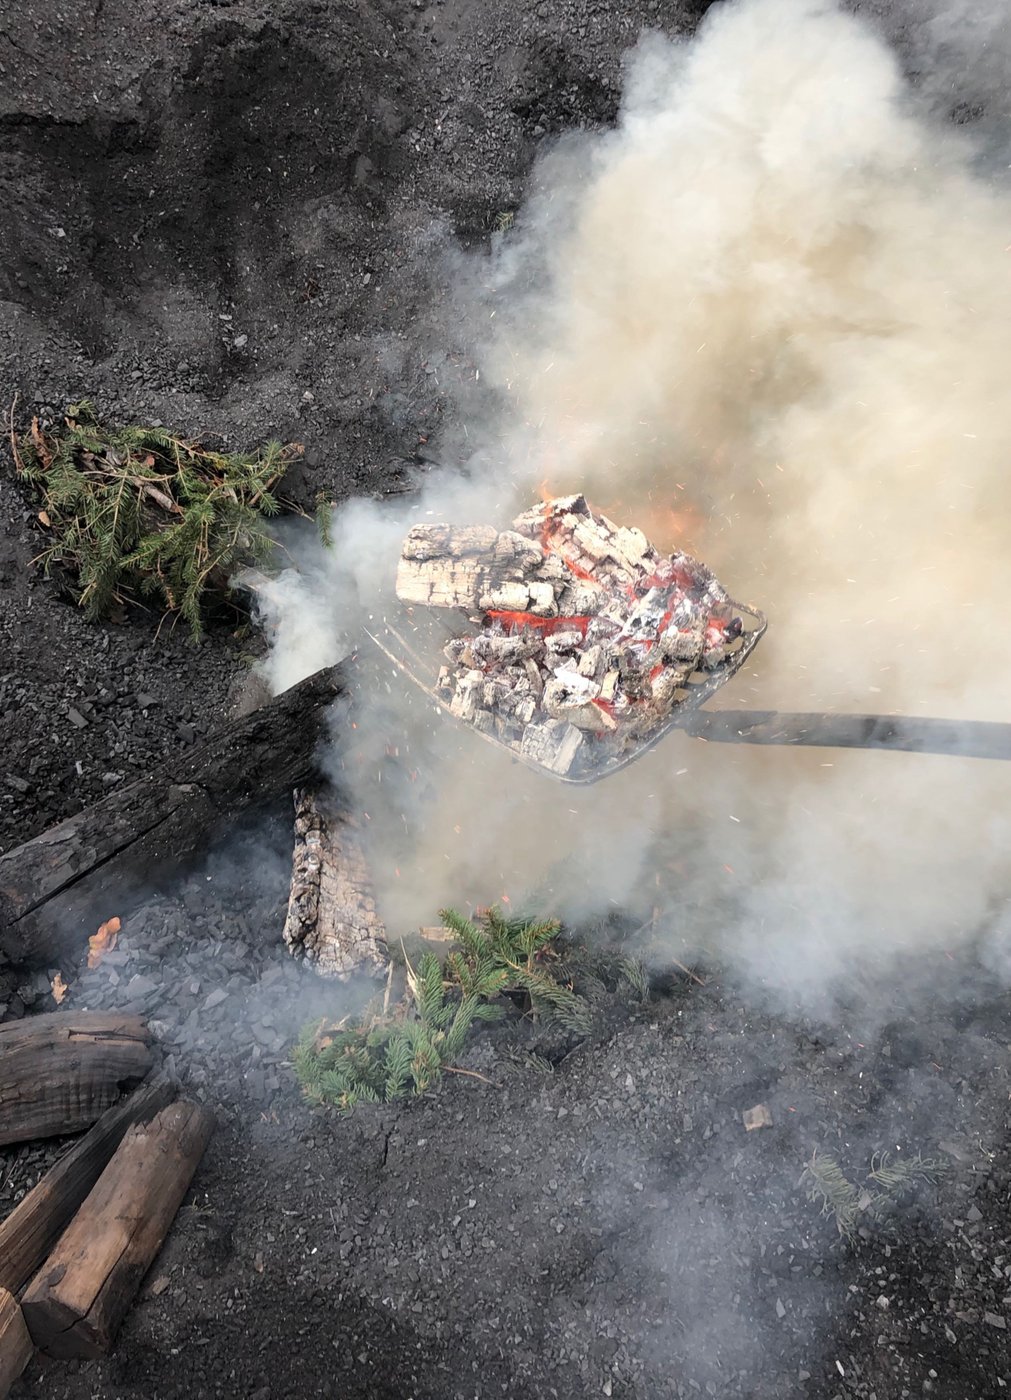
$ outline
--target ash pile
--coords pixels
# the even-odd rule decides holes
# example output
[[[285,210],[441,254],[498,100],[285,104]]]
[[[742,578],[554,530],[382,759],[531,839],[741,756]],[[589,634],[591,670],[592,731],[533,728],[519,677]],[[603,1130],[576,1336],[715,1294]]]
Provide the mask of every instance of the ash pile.
[[[709,569],[683,552],[662,555],[638,528],[620,527],[577,495],[552,499],[516,517],[510,529],[428,523],[412,528],[403,545],[395,584],[400,602],[457,611],[466,622],[465,631],[445,643],[434,691],[452,714],[513,751],[526,762],[569,780],[588,781],[629,761],[675,723],[679,709],[698,704],[736,671],[764,629],[762,616],[735,603]]]

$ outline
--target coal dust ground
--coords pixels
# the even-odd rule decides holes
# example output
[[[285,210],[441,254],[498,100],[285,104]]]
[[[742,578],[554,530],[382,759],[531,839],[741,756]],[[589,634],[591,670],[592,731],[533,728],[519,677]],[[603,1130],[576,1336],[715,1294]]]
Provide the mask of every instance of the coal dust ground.
[[[131,914],[117,952],[92,974],[68,966],[68,1007],[129,1006],[145,1012],[186,1091],[216,1106],[220,1126],[176,1224],[108,1360],[83,1364],[34,1362],[14,1395],[63,1400],[331,1397],[419,1400],[717,1397],[989,1400],[1011,1386],[1011,1152],[1008,1145],[1011,1021],[1004,993],[966,960],[935,953],[905,969],[879,1001],[855,1004],[828,1024],[765,1012],[712,969],[657,989],[644,1004],[605,989],[584,1042],[559,1044],[526,1023],[478,1038],[464,1064],[485,1078],[452,1077],[426,1099],[337,1119],[300,1102],[289,1065],[292,1036],[335,995],[289,961],[280,946],[291,814],[279,810],[239,835],[182,885]],[[483,247],[519,206],[537,150],[568,129],[606,125],[617,112],[623,54],[645,26],[689,34],[705,3],[508,0],[395,3],[225,0],[22,0],[0,23],[0,387],[25,415],[55,419],[65,404],[86,395],[107,418],[153,421],[245,446],[275,435],[307,446],[289,490],[295,501],[404,490],[419,467],[430,471],[465,363],[444,323],[448,247]],[[42,543],[32,505],[5,465],[0,475],[0,848],[7,850],[211,732],[247,689],[252,639],[226,615],[199,648],[143,613],[91,627],[29,565]],[[806,1196],[800,1176],[815,1149],[833,1155],[860,1188],[881,1151],[944,1163],[939,1179],[901,1192],[879,1220],[864,1213],[852,1242]],[[7,1209],[52,1161],[52,1149],[33,1146],[0,1153],[0,1209]],[[52,1009],[47,977],[0,968],[0,1015]],[[740,1115],[764,1102],[774,1125],[747,1134]]]

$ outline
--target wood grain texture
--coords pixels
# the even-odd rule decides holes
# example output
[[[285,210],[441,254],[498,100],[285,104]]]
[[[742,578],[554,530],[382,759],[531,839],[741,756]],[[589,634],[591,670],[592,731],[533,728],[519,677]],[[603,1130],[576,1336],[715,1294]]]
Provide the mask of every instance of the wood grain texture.
[[[177,1086],[169,1077],[158,1074],[111,1108],[64,1155],[0,1224],[0,1285],[16,1294],[40,1267],[109,1162],[130,1126],[147,1122],[176,1098]]]
[[[141,1081],[151,1068],[150,1037],[144,1022],[138,1017],[99,1012],[54,1012],[0,1025],[0,1145],[78,1132],[94,1123],[118,1098],[123,1088]]]
[[[22,1299],[22,1310],[33,1341],[45,1354],[57,1358],[93,1358],[108,1353],[120,1325],[172,1223],[213,1130],[214,1115],[205,1107],[181,1100],[161,1110],[148,1124],[130,1127],[105,1170]]]
[[[8,1290],[0,1287],[0,1400],[7,1396],[14,1383],[24,1370],[33,1353],[34,1348],[20,1306]]]

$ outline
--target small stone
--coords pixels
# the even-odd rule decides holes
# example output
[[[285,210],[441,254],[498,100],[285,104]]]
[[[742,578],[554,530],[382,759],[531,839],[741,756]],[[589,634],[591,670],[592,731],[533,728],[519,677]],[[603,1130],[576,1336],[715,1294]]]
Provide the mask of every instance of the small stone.
[[[150,1293],[154,1296],[158,1296],[166,1290],[169,1286],[171,1281],[168,1275],[161,1275],[154,1280],[150,1286]]]
[[[742,1116],[743,1125],[748,1132],[765,1127],[771,1127],[773,1123],[772,1115],[765,1104],[759,1104],[750,1109],[743,1111]]]
[[[989,1325],[1000,1330],[1006,1330],[1006,1322],[1004,1317],[990,1312],[983,1313],[983,1321]]]
[[[976,1205],[972,1204],[966,1214],[966,1218],[969,1223],[979,1223],[983,1218],[982,1213]]]
[[[781,1299],[777,1298],[775,1306],[777,1318],[781,1320],[786,1316],[786,1309]]]
[[[82,714],[76,709],[72,707],[68,709],[67,717],[74,726],[78,728],[82,728],[86,727],[88,722]]]
[[[214,1009],[227,999],[228,993],[222,989],[218,988],[211,992],[204,1001],[203,1008],[205,1011]]]

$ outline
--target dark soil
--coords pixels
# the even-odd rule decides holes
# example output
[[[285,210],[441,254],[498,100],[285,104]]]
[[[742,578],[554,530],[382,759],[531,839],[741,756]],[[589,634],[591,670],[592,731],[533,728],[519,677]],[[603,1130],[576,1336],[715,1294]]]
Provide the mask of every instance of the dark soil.
[[[1008,1008],[998,992],[945,954],[902,970],[906,991],[885,1005],[857,1006],[832,1025],[756,1011],[732,986],[683,979],[643,1004],[612,991],[597,994],[594,1031],[579,1043],[519,1021],[476,1038],[461,1064],[485,1078],[451,1076],[429,1097],[340,1117],[301,1104],[289,1061],[291,1038],[307,1019],[353,1005],[353,994],[321,983],[284,954],[276,937],[286,895],[288,821],[243,832],[171,897],[154,900],[127,920],[119,946],[94,973],[78,968],[65,1006],[130,1008],[149,1017],[169,1069],[219,1113],[219,1128],[184,1207],[107,1362],[33,1364],[16,1395],[82,1400],[86,1397],[368,1397],[467,1400],[471,1397],[807,1397],[997,1396],[1010,1371],[1006,1323],[1011,1311]],[[881,1220],[864,1217],[852,1243],[807,1199],[800,1176],[814,1149],[833,1155],[861,1186],[877,1153],[922,1154],[945,1165],[940,1181],[902,1191]],[[32,1185],[57,1149],[36,1144],[4,1153],[0,1210]],[[764,1103],[774,1125],[747,1133],[741,1113]],[[44,974],[21,992],[35,1007],[52,1006]]]
[[[88,1397],[532,1397],[938,1397],[987,1400],[1011,1383],[1011,1266],[1008,1007],[968,966],[938,957],[832,1027],[760,1012],[733,987],[684,981],[642,1006],[605,993],[587,1042],[564,1048],[525,1024],[479,1039],[465,1064],[493,1082],[454,1077],[426,1099],[341,1120],[302,1105],[288,1063],[292,1035],[339,995],[293,965],[278,945],[288,852],[287,813],[278,813],[128,921],[119,951],[73,985],[67,1006],[133,1006],[150,1015],[171,1068],[219,1111],[220,1126],[168,1242],[108,1361],[78,1365],[35,1362],[14,1394],[72,1400]],[[707,5],[669,1],[488,0],[488,4],[219,0],[23,0],[0,25],[0,385],[20,414],[55,419],[66,402],[87,395],[109,419],[157,421],[245,446],[272,436],[306,443],[306,459],[288,487],[294,500],[402,490],[445,424],[455,355],[443,323],[449,248],[480,245],[520,202],[536,151],[556,133],[614,118],[624,52],[645,24],[685,33]],[[145,614],[93,627],[29,566],[42,541],[31,502],[6,468],[0,476],[0,848],[12,847],[213,728],[244,688],[253,642],[226,616],[200,648]],[[942,1158],[949,1169],[848,1244],[806,1198],[798,1180],[814,1148],[832,1152],[859,1182],[882,1149]],[[0,1209],[31,1186],[56,1149],[36,1146],[0,1154]],[[53,1008],[47,977],[0,973],[0,1015]],[[764,1101],[775,1126],[745,1134],[740,1113]]]

